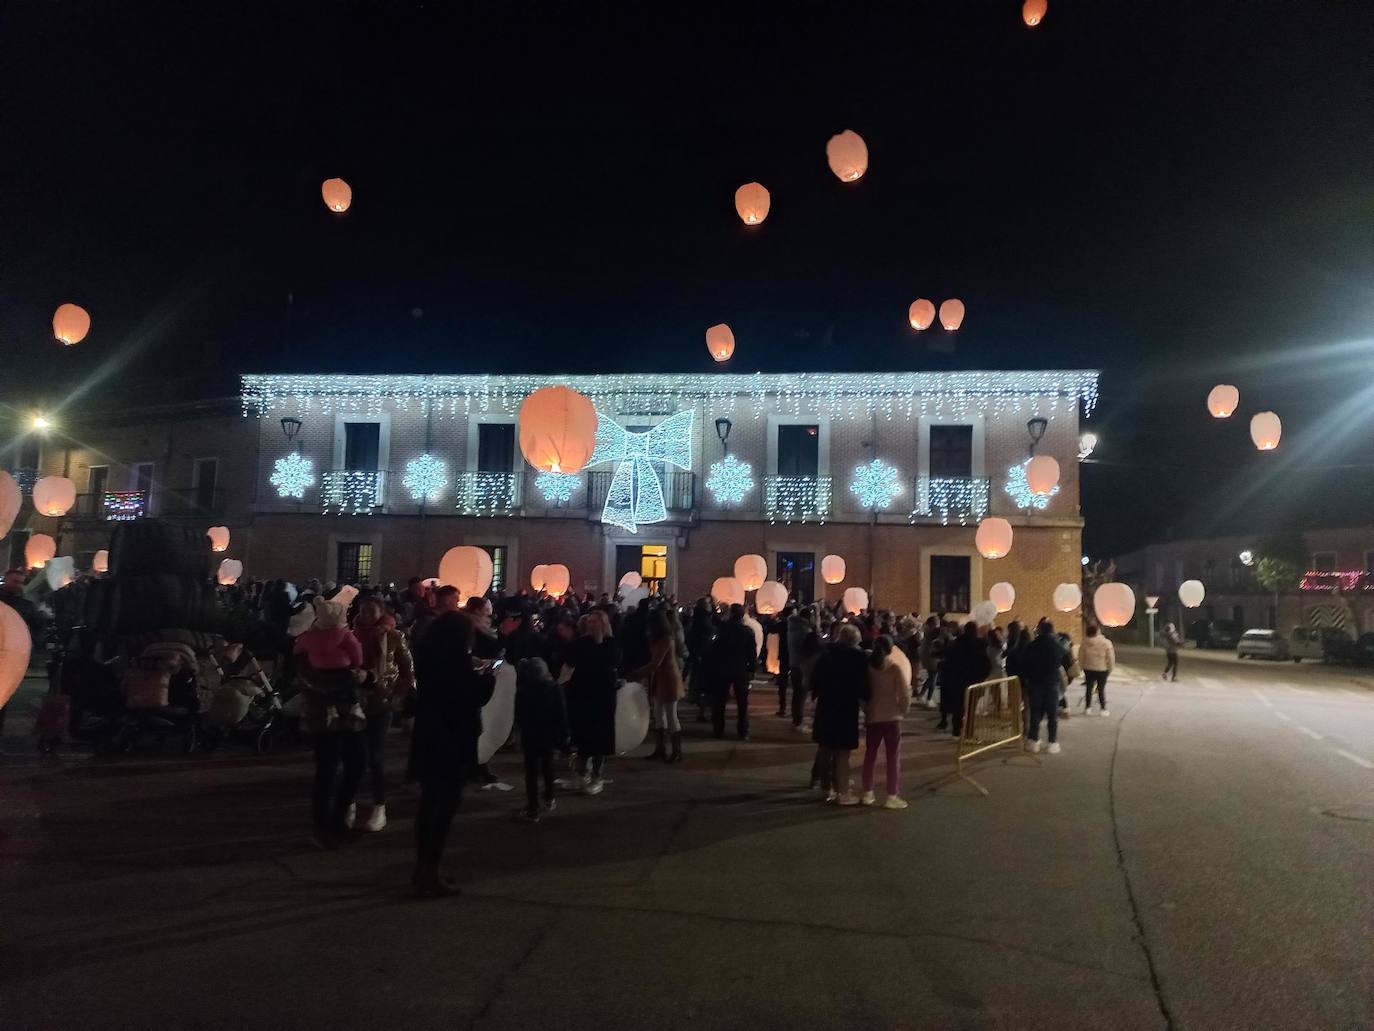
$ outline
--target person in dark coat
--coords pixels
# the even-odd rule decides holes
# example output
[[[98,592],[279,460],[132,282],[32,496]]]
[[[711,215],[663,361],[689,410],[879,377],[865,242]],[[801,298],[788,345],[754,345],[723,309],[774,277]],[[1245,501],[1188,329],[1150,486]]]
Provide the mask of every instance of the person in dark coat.
[[[524,759],[527,806],[523,815],[528,821],[537,822],[540,815],[539,782],[542,776],[544,788],[544,809],[551,812],[557,806],[553,762],[554,749],[567,749],[569,739],[568,716],[562,687],[555,682],[544,660],[536,657],[521,661],[518,671],[515,701],[515,723],[519,730]]]
[[[713,704],[713,732],[716,739],[724,736],[725,708],[729,695],[733,690],[737,708],[737,730],[740,741],[749,741],[749,688],[758,662],[758,646],[754,633],[744,622],[745,610],[741,604],[730,605],[729,618],[720,629],[709,649],[707,658],[708,676],[712,686]]]
[[[707,682],[706,659],[716,631],[714,619],[706,598],[699,598],[695,604],[686,637],[686,648],[688,659],[688,674],[689,698],[698,705],[698,722],[705,722],[706,708],[709,703],[710,693]]]
[[[846,806],[858,805],[859,799],[850,790],[850,755],[859,745],[859,712],[869,693],[868,663],[861,647],[861,631],[852,624],[844,624],[837,633],[835,642],[817,660],[812,676],[812,691],[816,699],[813,720],[813,739],[818,747],[814,769],[827,801]]]
[[[604,771],[606,758],[614,753],[614,724],[619,671],[621,656],[615,640],[609,633],[609,621],[603,612],[595,611],[582,617],[579,623],[579,636],[574,644],[569,660],[572,670],[566,694],[572,740],[578,752],[578,768],[586,793],[597,796],[604,788]]]
[[[978,637],[976,624],[971,620],[963,626],[961,634],[945,651],[940,665],[941,725],[950,720],[953,737],[959,737],[962,731],[965,702],[968,686],[986,679],[991,667],[985,643]]]
[[[1039,732],[1041,720],[1048,719],[1048,752],[1055,755],[1061,750],[1057,740],[1059,689],[1064,650],[1056,636],[1053,624],[1046,620],[1040,623],[1034,640],[1024,648],[1017,663],[1018,673],[1026,689],[1030,719],[1027,731],[1027,750],[1033,753],[1040,751]]]
[[[420,895],[450,895],[457,891],[438,874],[451,822],[460,808],[463,783],[477,763],[477,742],[482,730],[481,709],[493,695],[495,681],[490,672],[477,672],[472,656],[473,624],[465,614],[450,611],[438,617],[415,647],[414,661],[418,690],[415,724],[416,762],[422,789],[416,820],[417,863],[412,884]]]

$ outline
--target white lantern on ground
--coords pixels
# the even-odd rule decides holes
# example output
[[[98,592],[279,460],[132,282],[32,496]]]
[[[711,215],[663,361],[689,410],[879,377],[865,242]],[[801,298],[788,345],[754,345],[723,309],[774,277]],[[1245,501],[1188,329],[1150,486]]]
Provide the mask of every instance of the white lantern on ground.
[[[1013,538],[1013,531],[1009,521],[998,517],[986,517],[979,523],[975,538],[976,546],[981,555],[987,559],[998,559],[1006,556],[1011,549]]]
[[[441,559],[438,578],[445,584],[457,588],[462,598],[485,595],[491,584],[493,573],[492,557],[484,549],[473,546],[460,546],[450,549]]]
[[[1053,605],[1056,610],[1062,612],[1071,612],[1081,604],[1082,598],[1082,592],[1080,586],[1074,583],[1062,583],[1057,585],[1053,593]]]
[[[1226,384],[1219,384],[1210,391],[1207,400],[1207,406],[1209,411],[1214,418],[1222,419],[1230,417],[1239,405],[1239,392],[1235,386]]]
[[[767,563],[763,556],[755,554],[746,554],[737,559],[734,565],[734,578],[738,580],[746,591],[755,591],[767,580],[768,570]]]
[[[782,611],[788,600],[788,590],[784,585],[776,581],[766,581],[758,589],[755,599],[755,604],[757,612],[764,615],[774,615]]]
[[[92,561],[92,571],[98,574],[105,574],[108,570],[108,550],[102,549],[95,552]]]
[[[0,539],[8,534],[22,506],[22,492],[11,474],[0,469]]]
[[[1048,496],[1059,484],[1060,468],[1056,459],[1047,455],[1036,455],[1029,460],[1025,469],[1027,485],[1033,495]]]
[[[0,604],[0,708],[4,707],[19,687],[28,669],[32,645],[32,640],[27,624],[15,608],[7,604]]]
[[[1013,585],[1008,582],[1000,582],[993,585],[989,592],[989,599],[995,606],[997,613],[1004,613],[1010,611],[1015,603],[1016,593]]]
[[[56,545],[54,539],[46,534],[39,533],[31,535],[25,544],[25,561],[27,566],[32,569],[42,568],[56,553]]]
[[[76,486],[70,479],[60,476],[48,476],[37,479],[32,490],[32,498],[35,510],[46,516],[60,517],[66,514],[74,505],[76,497]]]
[[[974,605],[970,616],[977,626],[991,626],[995,621],[997,613],[997,607],[995,603],[989,600],[985,600]]]
[[[559,597],[566,593],[570,586],[571,580],[569,568],[562,564],[552,564],[547,567],[548,571],[545,590],[551,597]]]
[[[719,577],[713,583],[711,589],[711,598],[719,605],[743,604],[745,599],[745,590],[739,580],[733,577]]]
[[[1275,413],[1267,411],[1255,414],[1252,418],[1250,428],[1251,437],[1257,449],[1263,451],[1276,450],[1281,436],[1281,421]]]
[[[1130,587],[1122,583],[1112,582],[1099,586],[1093,596],[1094,609],[1099,622],[1104,626],[1111,627],[1125,626],[1132,619],[1135,609],[1135,597]]]
[[[860,587],[850,587],[845,590],[842,596],[842,603],[846,611],[852,614],[859,613],[869,607],[869,597],[867,591]]]
[[[239,560],[231,559],[223,559],[218,568],[217,578],[220,585],[227,586],[234,585],[242,574],[242,564]]]
[[[619,582],[620,589],[633,589],[642,586],[642,577],[640,573],[636,571],[629,571],[623,575]]]
[[[822,576],[826,584],[836,585],[844,581],[846,573],[846,564],[844,559],[840,556],[832,554],[824,556],[821,567]]]
[[[207,529],[207,535],[210,541],[213,552],[221,553],[227,551],[230,540],[230,532],[228,528],[224,526],[214,526]]]
[[[1190,608],[1197,608],[1202,604],[1205,597],[1205,587],[1201,581],[1193,579],[1185,581],[1179,586],[1178,597],[1183,606]]]

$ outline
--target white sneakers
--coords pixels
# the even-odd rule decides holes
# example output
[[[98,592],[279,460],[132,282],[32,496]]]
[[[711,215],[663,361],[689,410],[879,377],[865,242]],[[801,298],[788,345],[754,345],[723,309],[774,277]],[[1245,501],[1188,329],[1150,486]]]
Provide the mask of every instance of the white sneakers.
[[[1035,754],[1039,753],[1040,749],[1040,743],[1038,739],[1034,740],[1027,740],[1025,747],[1025,749],[1028,753]]]
[[[873,806],[876,802],[876,797],[872,789],[863,793],[860,800],[864,806]]]
[[[586,793],[593,796],[598,795],[604,790],[604,782],[600,779],[594,779],[589,782],[586,787]]]
[[[1086,716],[1090,716],[1094,715],[1093,711],[1090,707],[1086,707],[1083,711],[1082,715]]]
[[[386,827],[387,823],[386,807],[385,804],[377,804],[372,807],[365,825],[365,829],[370,832],[380,832]]]
[[[904,810],[909,808],[909,804],[903,799],[897,796],[893,795],[887,797],[884,803],[884,808],[891,810]]]
[[[1062,750],[1060,746],[1057,742],[1051,742],[1048,746],[1047,750],[1049,754],[1059,754]]]
[[[1100,714],[1102,717],[1106,717],[1110,716],[1110,712],[1107,708],[1100,709]]]

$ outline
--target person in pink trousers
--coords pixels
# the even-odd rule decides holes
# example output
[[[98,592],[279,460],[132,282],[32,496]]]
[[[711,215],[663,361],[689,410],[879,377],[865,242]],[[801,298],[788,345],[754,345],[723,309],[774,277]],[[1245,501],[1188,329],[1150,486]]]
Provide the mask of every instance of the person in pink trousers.
[[[869,692],[865,708],[866,746],[862,770],[862,805],[875,805],[876,799],[873,789],[879,748],[885,749],[886,793],[885,808],[899,810],[908,808],[908,803],[900,797],[900,749],[902,720],[908,711],[912,700],[911,676],[909,663],[894,661],[892,641],[887,636],[880,636],[875,642],[869,661]]]

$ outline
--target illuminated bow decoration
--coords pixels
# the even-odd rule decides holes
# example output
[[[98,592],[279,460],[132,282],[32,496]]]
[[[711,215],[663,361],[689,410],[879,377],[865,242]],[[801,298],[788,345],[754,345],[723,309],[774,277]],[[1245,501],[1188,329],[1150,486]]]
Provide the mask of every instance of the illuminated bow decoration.
[[[652,462],[663,462],[684,470],[691,469],[691,446],[693,411],[688,410],[674,415],[645,432],[633,432],[625,429],[603,413],[599,412],[594,452],[588,462],[588,466],[609,462],[619,462],[607,493],[603,511],[603,522],[622,527],[635,534],[638,524],[664,521],[668,517],[661,483]]]

